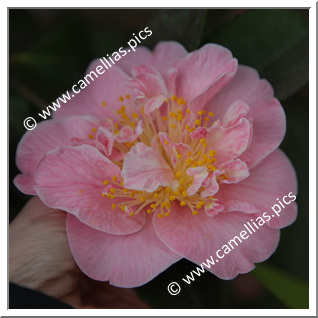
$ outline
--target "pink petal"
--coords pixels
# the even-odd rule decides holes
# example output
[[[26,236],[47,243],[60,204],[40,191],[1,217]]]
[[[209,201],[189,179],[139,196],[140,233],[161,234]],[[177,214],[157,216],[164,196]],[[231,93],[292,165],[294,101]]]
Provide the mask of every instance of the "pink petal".
[[[193,181],[192,185],[187,189],[187,193],[189,196],[193,195],[198,191],[201,186],[203,181],[207,178],[208,174],[209,174],[206,167],[197,167],[193,168],[188,168],[186,171],[186,173],[194,178]]]
[[[218,166],[218,170],[219,170],[225,175],[226,179],[222,180],[222,183],[236,183],[240,182],[245,179],[249,176],[249,171],[248,167],[246,163],[238,159],[230,161],[229,161],[222,164]]]
[[[282,228],[291,224],[295,221],[297,214],[297,206],[295,202],[291,202],[291,199],[285,200],[291,204],[285,205],[281,210],[279,217],[273,212],[272,208],[275,204],[279,204],[277,200],[278,199],[283,203],[282,198],[292,192],[290,196],[297,195],[297,184],[296,175],[293,166],[283,152],[276,150],[250,171],[250,176],[242,182],[235,184],[223,184],[218,194],[218,198],[225,202],[229,200],[236,200],[251,203],[262,212],[267,212],[270,216],[274,215],[268,223],[269,226],[273,228]]]
[[[216,215],[224,210],[224,205],[220,200],[216,199],[214,199],[211,203],[209,202],[205,204],[204,209],[207,216],[211,217],[215,217]]]
[[[174,263],[178,261],[181,257],[170,251],[157,237],[152,226],[151,217],[148,217],[146,226],[140,231],[136,233],[127,235],[112,235],[97,231],[79,222],[75,217],[68,215],[67,222],[67,234],[72,254],[76,262],[82,271],[88,276],[96,280],[107,281],[112,285],[128,288],[140,286],[147,283]]]
[[[202,185],[207,188],[205,190],[201,191],[201,195],[204,199],[205,198],[209,196],[212,196],[218,192],[219,190],[219,185],[217,181],[217,177],[222,173],[218,170],[211,172],[207,178],[204,181]]]
[[[169,166],[159,153],[149,147],[147,147],[142,143],[137,143],[137,145],[132,147],[130,152],[127,153],[124,160],[122,171],[122,176],[124,179],[124,187],[126,188],[143,191],[152,192],[156,190],[160,186],[168,186],[172,180],[173,174]]]
[[[116,137],[116,140],[120,142],[131,142],[135,141],[138,137],[138,136],[142,134],[143,130],[143,120],[139,120],[136,128],[135,131],[131,128],[133,127],[127,125],[120,129],[119,133]]]
[[[61,147],[49,152],[39,164],[35,173],[36,191],[42,201],[50,207],[63,210],[76,216],[80,221],[97,230],[118,235],[133,233],[142,229],[145,224],[145,214],[139,214],[133,217],[123,214],[118,207],[114,211],[111,207],[112,203],[120,205],[122,199],[118,198],[111,200],[100,195],[105,187],[103,180],[110,180],[114,176],[120,177],[120,169],[93,147],[86,145],[76,147]]]
[[[223,126],[226,127],[232,126],[236,124],[239,120],[241,118],[245,117],[249,111],[250,110],[249,106],[245,103],[241,101],[236,101],[229,107],[224,116],[222,122]]]
[[[230,212],[235,211],[242,212],[250,214],[262,212],[259,209],[252,204],[248,202],[245,202],[237,200],[226,200],[228,201],[224,202],[224,212]]]
[[[136,66],[143,64],[150,64],[152,59],[152,52],[147,48],[143,46],[137,46],[135,50],[137,51],[133,52],[130,48],[130,47],[124,49],[126,50],[130,50],[130,52],[126,54],[128,55],[123,56],[120,60],[116,62],[116,65],[120,66],[120,68],[124,70],[130,77],[131,75],[131,69]]]
[[[201,107],[204,106],[203,101],[206,102],[229,81],[236,71],[237,65],[236,59],[233,59],[231,52],[222,46],[215,44],[207,44],[200,49],[189,54],[185,58],[174,63],[172,67],[178,69],[177,82],[177,90],[176,95],[185,99],[183,100],[190,101],[203,93],[205,93],[200,97],[193,103],[197,104],[201,103]]]
[[[221,125],[220,122],[216,121],[213,126],[208,129],[208,133],[206,141],[208,145],[208,149],[216,150],[216,156],[218,163],[222,163],[236,158],[242,154],[247,148],[250,142],[251,134],[251,125],[249,121],[245,118],[241,118],[236,125],[226,128]]]
[[[190,138],[194,140],[198,140],[204,138],[206,138],[208,132],[207,128],[203,127],[198,127],[194,130],[196,131],[192,131],[189,136],[190,136]]]
[[[148,115],[156,109],[161,107],[166,101],[167,103],[167,97],[164,95],[159,95],[154,97],[153,97],[147,101],[144,107],[144,112],[147,116]]]
[[[251,220],[251,215],[237,212],[227,213],[220,213],[213,217],[209,217],[204,213],[200,213],[194,217],[187,209],[174,204],[171,215],[165,218],[159,218],[155,215],[153,220],[156,233],[166,246],[176,253],[199,265],[209,259],[211,255],[216,259],[216,251],[226,244],[235,236],[239,236],[241,231],[245,230],[244,224]],[[210,271],[222,279],[233,279],[237,274],[249,272],[254,268],[254,263],[263,261],[270,257],[272,253],[276,250],[279,239],[279,231],[270,228],[265,224],[255,232],[252,236],[245,240],[241,239],[242,243],[238,242],[238,246],[232,243],[235,248],[222,259],[218,259],[214,266],[211,265]]]
[[[86,116],[75,116],[60,120],[49,120],[39,123],[35,129],[24,134],[18,145],[16,157],[16,163],[18,168],[24,176],[20,175],[14,180],[15,184],[22,192],[35,195],[33,175],[36,167],[41,158],[49,151],[57,147],[71,145],[73,144],[72,138],[86,139],[87,140],[92,128],[97,127],[99,123],[97,119]]]
[[[161,42],[157,44],[154,50],[152,61],[151,63],[163,74],[169,68],[173,61],[184,58],[187,54],[186,50],[182,45],[177,42],[170,41],[168,42]]]
[[[54,118],[58,118],[77,115],[91,115],[100,118],[107,117],[117,121],[116,111],[124,104],[129,109],[133,101],[135,94],[133,90],[127,85],[128,76],[117,64],[108,69],[105,69],[104,74],[99,75],[97,79],[93,74],[94,82],[88,77],[90,84],[87,86],[77,94],[69,92],[75,96],[65,104],[61,104],[61,108],[54,112]],[[96,74],[96,68],[103,63],[97,58],[89,66],[85,74],[89,74],[93,70]],[[120,100],[120,96],[125,96],[129,94],[131,95],[130,99]],[[79,86],[75,89],[79,90]],[[105,102],[107,106],[103,106]],[[128,110],[126,115],[129,115]]]
[[[241,159],[248,163],[249,167],[253,167],[265,157],[278,147],[284,137],[286,125],[284,111],[277,99],[274,98],[273,87],[265,80],[261,80],[257,72],[252,68],[245,66],[239,66],[238,71],[234,79],[213,98],[206,108],[207,112],[211,111],[215,113],[215,118],[222,118],[229,107],[236,101],[243,101],[249,106],[250,110],[247,117],[253,119],[253,137],[250,145],[246,152],[242,155]]]
[[[96,140],[105,147],[105,152],[106,156],[110,156],[112,153],[114,142],[114,138],[112,133],[105,129],[100,127],[97,132],[96,136]]]

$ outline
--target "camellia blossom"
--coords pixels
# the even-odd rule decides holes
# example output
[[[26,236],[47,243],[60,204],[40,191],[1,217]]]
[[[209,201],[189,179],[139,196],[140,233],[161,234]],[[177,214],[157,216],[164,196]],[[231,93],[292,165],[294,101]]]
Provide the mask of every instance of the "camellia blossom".
[[[145,284],[178,260],[185,258],[199,265],[241,231],[244,223],[259,217],[281,198],[291,192],[297,195],[297,183],[294,169],[285,155],[277,149],[285,134],[285,114],[269,83],[259,77],[258,73],[250,67],[240,66],[229,50],[216,44],[208,44],[190,54],[177,42],[162,42],[157,45],[153,52],[142,47],[124,57],[55,113],[54,119],[41,122],[36,129],[26,133],[19,144],[17,152],[17,165],[22,173],[15,178],[15,184],[22,192],[38,196],[47,205],[67,212],[67,233],[71,251],[76,262],[83,272],[92,278],[122,287],[133,287]],[[208,270],[223,279],[233,279],[237,274],[252,271],[254,263],[266,260],[278,246],[280,230],[295,221],[298,206],[293,202],[281,210],[280,216],[273,217],[255,233]],[[97,60],[90,65],[87,73],[93,72],[101,61]]]

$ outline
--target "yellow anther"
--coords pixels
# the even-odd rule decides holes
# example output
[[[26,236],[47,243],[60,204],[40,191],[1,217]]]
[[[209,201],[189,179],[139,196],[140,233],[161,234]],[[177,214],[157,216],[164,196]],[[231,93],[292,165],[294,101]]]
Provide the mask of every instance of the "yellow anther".
[[[103,193],[101,193],[101,196],[103,197],[107,196]]]
[[[200,167],[203,163],[201,160],[198,160],[197,163]]]
[[[170,201],[174,201],[176,199],[175,196],[172,195],[169,197]]]
[[[119,134],[119,130],[117,129],[115,129],[114,132],[115,135]]]
[[[94,139],[94,136],[91,134],[90,134],[88,136],[90,139]]]
[[[124,213],[126,209],[126,207],[127,206],[124,205],[120,206],[120,208]]]
[[[182,121],[183,117],[183,115],[178,115],[177,119],[178,121]]]
[[[103,183],[104,185],[108,185],[109,183],[109,181],[108,180],[104,180]]]
[[[197,209],[200,209],[201,207],[200,203],[199,205],[198,203],[196,206]]]
[[[206,114],[206,111],[204,110],[202,110],[202,114]]]
[[[186,129],[190,129],[190,127],[187,123],[185,126]]]
[[[181,159],[181,154],[179,153],[177,153],[176,157],[179,159]]]
[[[158,198],[159,194],[157,193],[155,193],[153,197],[156,198]]]
[[[106,102],[103,101],[102,104],[102,106],[106,106]]]
[[[203,143],[201,144],[205,143],[206,139],[205,138],[201,138],[200,141],[200,143]]]
[[[115,183],[117,180],[117,176],[113,176],[112,179]]]
[[[124,186],[123,185],[123,178],[120,182],[120,185]]]
[[[201,124],[201,120],[197,119],[195,120],[195,124],[199,126]]]
[[[159,218],[162,218],[163,216],[162,212],[161,214],[160,212],[158,215]]]
[[[215,158],[210,158],[206,161],[208,161],[208,163],[216,163],[217,161],[217,159]]]
[[[198,213],[198,211],[194,210],[192,212],[193,215],[197,215]]]
[[[116,208],[116,204],[112,204],[111,206],[113,210],[114,209]]]
[[[180,179],[179,182],[180,185],[183,185],[184,183],[184,179]]]
[[[167,145],[170,143],[168,142],[170,141],[166,140],[163,142]]]
[[[118,99],[119,101],[123,101],[124,99],[124,98],[121,94]]]
[[[216,151],[214,150],[210,150],[209,152],[209,156],[213,157],[214,155],[215,157]]]
[[[177,127],[173,124],[172,124],[169,126],[173,129],[175,129]]]
[[[150,205],[151,208],[154,209],[158,206],[157,205],[153,203],[153,204]]]
[[[177,110],[177,114],[181,114],[182,116],[182,112],[179,108],[179,110]]]
[[[191,114],[191,111],[188,109],[185,111],[189,114]]]
[[[166,116],[162,116],[162,119],[166,121],[167,119],[167,117]]]
[[[186,155],[191,156],[192,154],[192,152],[190,151],[186,153],[188,154]]]
[[[128,94],[125,96],[127,100],[128,99],[130,98],[130,94]]]
[[[122,189],[123,193],[126,193],[124,194],[129,193],[129,190],[127,189]]]
[[[145,202],[146,198],[144,196],[140,196],[140,200],[141,202]]]
[[[199,151],[198,151],[197,155],[200,156],[201,156],[202,152],[202,150],[201,150]]]
[[[177,98],[174,94],[171,98],[172,101],[176,101]]]
[[[147,209],[147,213],[149,214],[153,212],[152,211],[151,209]]]
[[[137,118],[140,116],[138,114],[134,112],[133,114],[132,112],[132,117],[136,119]]]
[[[208,122],[210,119],[209,117],[204,117],[203,119]]]
[[[131,218],[134,214],[134,212],[131,212],[129,215]]]
[[[207,147],[207,143],[205,143],[202,145],[205,149]]]
[[[91,132],[97,132],[97,129],[95,128],[90,129],[93,131]]]
[[[181,177],[181,172],[179,171],[177,172],[176,173],[176,177],[179,178]]]
[[[199,203],[202,207],[205,203],[205,201],[200,201]]]
[[[133,145],[129,142],[126,142],[125,144],[128,148],[132,146]]]
[[[132,197],[134,197],[135,193],[135,191],[132,191],[130,195]]]
[[[169,216],[170,214],[170,212],[166,212],[165,215],[165,216]]]
[[[182,192],[183,197],[184,196],[187,196],[187,191],[186,190]]]
[[[169,113],[170,117],[175,118],[177,117],[176,113],[172,112]]]
[[[116,197],[114,195],[110,194],[108,196],[109,199],[114,199]]]
[[[208,169],[210,169],[214,171],[216,170],[216,167],[212,165],[208,165]]]
[[[171,193],[171,190],[168,186],[166,189],[165,187],[165,191],[167,194]]]
[[[209,112],[208,115],[212,117],[213,115],[214,117],[214,113],[213,112]]]
[[[186,202],[182,201],[180,202],[180,206],[185,206],[186,204]]]
[[[141,113],[144,114],[144,107],[141,108]]]
[[[191,165],[193,160],[190,158],[189,157],[186,161],[187,164],[190,165]]]
[[[115,189],[114,188],[110,188],[109,192],[110,190],[110,193],[114,194],[115,193]]]
[[[203,114],[202,111],[198,111],[197,113],[198,115],[202,115]]]

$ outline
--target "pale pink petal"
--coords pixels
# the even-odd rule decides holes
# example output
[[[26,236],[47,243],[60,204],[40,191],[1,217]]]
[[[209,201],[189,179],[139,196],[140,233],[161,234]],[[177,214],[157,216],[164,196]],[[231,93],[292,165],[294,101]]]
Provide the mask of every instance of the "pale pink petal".
[[[150,65],[141,64],[141,65],[136,66],[131,69],[131,74],[132,72],[133,77],[137,77],[139,75],[144,73],[148,73],[160,78],[161,78],[161,75],[159,71],[154,67]]]
[[[157,95],[167,95],[167,92],[163,78],[152,74],[150,73],[141,73],[134,79],[140,82],[142,84],[136,87],[136,88],[145,94],[146,97],[153,97]],[[141,88],[144,87],[144,89]]]
[[[206,102],[222,88],[232,77],[236,71],[237,65],[237,60],[233,58],[231,52],[225,48],[216,44],[208,44],[197,50],[187,55],[184,59],[176,61],[171,67],[178,69],[177,79],[177,88],[176,95],[183,98],[188,102],[203,93],[203,95],[194,102],[196,105],[201,101],[201,107],[203,106],[202,101]]]
[[[74,258],[80,269],[88,276],[96,280],[103,281],[108,281],[112,285],[128,288],[140,286],[147,283],[174,263],[182,258],[169,250],[157,237],[153,228],[150,215],[148,217],[146,226],[140,231],[136,233],[128,235],[112,235],[94,230],[78,221],[75,217],[68,215],[67,222],[67,233],[71,251]]]
[[[152,112],[158,108],[160,108],[166,101],[167,103],[167,96],[165,95],[157,95],[157,96],[150,98],[146,103],[144,107],[144,112],[147,116],[148,115]]]
[[[297,195],[297,183],[294,169],[290,162],[283,152],[276,150],[250,171],[250,177],[237,184],[223,184],[218,193],[218,197],[224,202],[231,200],[237,200],[251,203],[262,212],[267,212],[270,216],[274,216],[268,223],[270,227],[277,228],[282,228],[291,224],[295,221],[297,214],[297,204],[290,198],[284,198],[290,204],[284,204],[282,199],[290,194],[290,196]],[[279,204],[279,199],[285,207],[280,209],[279,218],[272,209],[275,204]]]
[[[187,54],[186,50],[182,45],[177,42],[170,41],[168,42],[161,42],[155,47],[152,59],[152,64],[163,74],[170,66],[174,61],[180,59],[184,58]]]
[[[49,152],[39,164],[35,173],[36,191],[41,200],[48,206],[54,208],[63,210],[74,215],[82,222],[97,230],[111,234],[122,235],[136,232],[142,229],[145,224],[146,215],[140,213],[133,217],[126,216],[117,206],[115,210],[111,208],[112,203],[119,205],[123,199],[117,198],[112,200],[102,196],[101,194],[105,187],[103,180],[110,180],[114,176],[120,177],[120,169],[93,147],[86,145],[76,147],[61,147]]]
[[[173,174],[169,166],[159,153],[149,147],[141,146],[142,143],[137,143],[138,146],[133,146],[130,152],[127,153],[124,160],[122,172],[122,176],[124,179],[124,187],[126,188],[143,191],[152,192],[156,190],[160,186],[168,186],[172,180]]]
[[[246,116],[250,109],[248,105],[245,102],[241,101],[236,101],[229,107],[224,116],[222,122],[223,126],[226,127],[232,126],[236,124],[239,120],[241,118]]]
[[[216,215],[224,210],[224,205],[220,200],[216,199],[215,199],[211,202],[207,202],[204,206],[204,210],[207,216],[211,217],[215,217]]]
[[[117,121],[116,112],[123,104],[126,105],[128,110],[132,104],[135,94],[132,88],[127,85],[128,75],[116,64],[101,74],[96,78],[93,74],[94,81],[87,77],[89,84],[84,80],[87,86],[77,94],[70,92],[70,94],[74,96],[65,104],[61,103],[61,108],[54,112],[54,118],[58,118],[77,115],[90,115],[99,118],[108,117]],[[103,63],[97,58],[89,66],[85,76],[91,72],[96,72],[96,68]],[[124,97],[127,95],[131,95],[130,99],[120,100],[120,96]],[[74,89],[79,90],[79,85]]]
[[[194,140],[198,140],[204,138],[206,138],[208,132],[207,128],[203,127],[198,127],[194,130],[196,131],[192,131],[189,136],[190,136],[190,138]]]
[[[218,170],[219,170],[224,174],[226,178],[221,182],[223,183],[236,183],[240,182],[245,179],[249,176],[249,171],[248,167],[246,163],[238,159],[230,161],[229,161],[222,164],[218,166]]]
[[[201,196],[204,198],[209,197],[207,196],[212,196],[218,192],[219,190],[219,185],[217,181],[217,177],[222,173],[218,170],[211,172],[208,176],[204,181],[202,185],[203,186],[207,188],[201,192]]]
[[[252,219],[252,215],[237,212],[227,213],[219,213],[213,217],[207,216],[204,212],[194,216],[184,207],[174,205],[171,213],[169,217],[159,218],[155,215],[153,220],[156,233],[169,249],[178,254],[199,265],[211,256],[216,259],[215,253],[242,231],[245,230],[244,224]],[[232,242],[234,249],[223,259],[219,259],[209,270],[217,276],[223,279],[231,279],[239,274],[248,272],[254,268],[254,263],[263,261],[269,258],[276,249],[279,241],[279,231],[275,229],[271,229],[265,224],[252,235],[245,240],[241,239],[242,243],[238,242],[238,247]]]
[[[193,182],[189,188],[187,189],[187,193],[189,196],[193,195],[198,191],[201,186],[203,181],[207,178],[208,174],[209,174],[206,167],[197,167],[193,168],[189,168],[185,171],[188,175],[193,177]]]
[[[216,121],[213,126],[208,129],[208,133],[206,141],[208,145],[208,149],[216,150],[216,156],[218,163],[222,163],[236,158],[242,154],[247,148],[250,142],[251,134],[251,125],[249,121],[245,118],[241,118],[236,125],[226,128],[221,125],[220,122]]]
[[[105,129],[101,127],[100,127],[97,132],[96,136],[96,140],[105,147],[105,152],[106,156],[110,156],[112,153],[114,142],[114,138],[112,133]]]
[[[254,205],[249,202],[245,202],[237,200],[228,200],[224,202],[224,212],[229,212],[236,211],[240,212],[249,213],[247,214],[257,213],[261,212],[259,208],[255,207]]]
[[[150,64],[152,59],[152,52],[147,48],[143,46],[139,46],[135,48],[135,52],[129,47],[125,48],[126,51],[130,51],[117,62],[116,61],[116,65],[120,66],[130,77],[131,75],[131,69],[136,66],[143,64]]]
[[[132,142],[134,141],[142,134],[143,130],[143,120],[139,120],[136,128],[135,131],[131,128],[133,127],[127,125],[120,129],[119,133],[120,134],[116,135],[116,140],[120,142]]]
[[[282,140],[285,133],[286,123],[284,111],[278,100],[274,98],[273,87],[265,80],[261,80],[256,70],[246,66],[239,66],[238,71],[233,80],[214,97],[205,109],[207,112],[211,111],[215,114],[215,118],[222,118],[229,107],[236,101],[244,101],[250,108],[247,117],[253,121],[253,137],[250,145],[246,152],[242,155],[241,159],[248,163],[249,167],[254,166],[270,153],[278,147]]]
[[[16,163],[18,168],[25,177],[17,177],[14,181],[15,185],[23,192],[29,194],[36,194],[33,188],[34,184],[33,175],[36,167],[41,158],[49,151],[57,147],[71,145],[73,144],[72,138],[86,139],[87,140],[92,128],[98,127],[99,121],[93,117],[83,116],[75,116],[59,120],[49,120],[39,123],[35,129],[24,134],[18,145],[16,157]]]

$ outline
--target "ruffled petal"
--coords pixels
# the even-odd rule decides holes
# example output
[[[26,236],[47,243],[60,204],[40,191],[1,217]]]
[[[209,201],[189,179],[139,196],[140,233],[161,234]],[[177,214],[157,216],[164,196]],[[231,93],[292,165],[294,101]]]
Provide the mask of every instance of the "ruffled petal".
[[[96,280],[107,281],[112,285],[128,288],[140,286],[147,283],[171,265],[182,258],[167,248],[157,237],[152,226],[151,217],[148,217],[146,225],[143,230],[133,234],[125,235],[112,235],[95,230],[78,221],[75,217],[68,215],[67,220],[67,234],[72,254],[76,262],[82,271],[88,276]]]
[[[132,218],[123,213],[118,207],[112,210],[112,204],[120,204],[122,199],[118,198],[111,200],[101,195],[105,187],[102,181],[111,180],[113,176],[120,177],[120,169],[93,147],[86,145],[76,147],[60,147],[48,153],[40,162],[35,173],[36,191],[41,200],[48,206],[56,209],[60,209],[76,216],[80,221],[97,230],[112,234],[121,235],[133,233],[140,230],[144,227],[146,215],[141,213]]]

